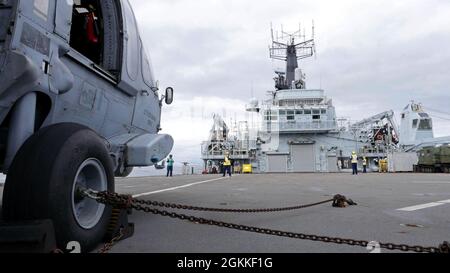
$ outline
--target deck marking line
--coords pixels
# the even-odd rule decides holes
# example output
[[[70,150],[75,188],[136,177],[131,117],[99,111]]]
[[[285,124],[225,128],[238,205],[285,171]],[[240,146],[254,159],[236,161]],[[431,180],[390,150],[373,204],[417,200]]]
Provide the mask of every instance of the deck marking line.
[[[428,208],[435,207],[447,204],[450,204],[450,200],[445,200],[441,201],[433,202],[430,203],[414,206],[398,209],[398,211],[403,211],[410,212],[424,209]]]
[[[150,192],[134,195],[133,194],[133,198],[137,198],[150,195],[164,192],[177,190],[183,188],[191,187],[197,185],[213,182],[226,179],[228,178],[226,178],[220,177],[222,178],[218,178],[204,181],[187,184],[182,186],[174,187],[166,189]]]
[[[450,184],[450,182],[446,181],[414,181],[410,182],[406,183],[406,184],[410,183],[415,184]]]

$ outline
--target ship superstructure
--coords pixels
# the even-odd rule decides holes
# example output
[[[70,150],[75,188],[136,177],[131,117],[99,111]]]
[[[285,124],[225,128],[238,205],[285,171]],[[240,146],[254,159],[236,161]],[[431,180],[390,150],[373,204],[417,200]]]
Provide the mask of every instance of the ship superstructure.
[[[402,122],[400,130],[401,137],[400,144],[402,149],[408,151],[418,151],[424,147],[431,147],[442,144],[446,145],[450,144],[450,136],[444,137],[434,137],[434,126],[432,116],[429,111],[434,112],[437,110],[429,109],[421,104],[416,103],[413,101],[404,108],[401,114],[401,118]]]
[[[252,164],[254,172],[263,173],[308,172],[336,172],[351,168],[350,159],[353,151],[358,154],[361,166],[363,158],[367,159],[369,169],[377,170],[379,161],[388,157],[395,158],[394,154],[405,152],[406,147],[410,148],[427,138],[433,138],[431,118],[421,110],[420,104],[410,103],[402,114],[402,127],[398,128],[394,118],[394,111],[387,111],[355,123],[347,119],[338,118],[331,98],[327,97],[324,89],[307,89],[306,76],[298,65],[298,60],[315,56],[314,25],[311,39],[307,39],[301,30],[291,34],[287,33],[282,30],[280,34],[272,32],[272,44],[269,49],[271,58],[286,63],[286,71],[275,71],[275,89],[267,93],[267,99],[260,102],[253,98],[246,110],[259,116],[260,124],[254,134],[249,134],[252,130],[248,128],[238,128],[233,134],[229,130],[217,128],[228,128],[223,120],[215,116],[215,126],[212,131],[210,139],[202,144],[202,158],[207,172],[214,168],[219,170],[225,154],[229,154],[238,170],[242,164]],[[401,155],[411,161],[411,168],[417,158],[415,153]]]
[[[256,152],[257,150],[256,139],[250,137],[250,131],[248,122],[244,121],[234,123],[231,127],[228,126],[220,115],[214,114],[213,118],[214,122],[213,126],[210,132],[209,140],[202,143],[202,159],[204,160],[205,164],[204,168],[207,173],[212,173],[221,172],[221,165],[226,154],[230,157],[234,164],[235,170],[245,164],[249,164],[255,160],[256,160]]]

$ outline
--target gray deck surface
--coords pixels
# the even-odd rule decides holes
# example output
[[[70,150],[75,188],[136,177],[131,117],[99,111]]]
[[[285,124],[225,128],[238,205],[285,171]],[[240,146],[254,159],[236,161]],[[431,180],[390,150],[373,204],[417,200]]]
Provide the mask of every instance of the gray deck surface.
[[[297,211],[265,214],[232,214],[182,211],[183,213],[222,221],[287,231],[371,241],[402,243],[413,245],[435,246],[450,239],[450,176],[443,174],[369,174],[357,176],[346,174],[269,174],[265,175],[242,175],[224,179],[218,176],[187,176],[170,178],[158,177],[118,179],[116,189],[119,193],[135,194],[149,194],[139,197],[143,199],[200,206],[227,208],[256,208],[281,207],[316,202],[328,199],[336,194],[342,194],[357,202],[358,206],[343,209],[333,208],[328,204]],[[126,253],[309,253],[337,253],[368,252],[365,248],[319,243],[286,238],[281,238],[190,223],[163,217],[134,212],[130,219],[136,226],[136,232],[133,238],[119,243],[111,252]],[[397,209],[424,204],[447,200],[432,207],[405,212]],[[3,189],[0,185],[0,196]]]

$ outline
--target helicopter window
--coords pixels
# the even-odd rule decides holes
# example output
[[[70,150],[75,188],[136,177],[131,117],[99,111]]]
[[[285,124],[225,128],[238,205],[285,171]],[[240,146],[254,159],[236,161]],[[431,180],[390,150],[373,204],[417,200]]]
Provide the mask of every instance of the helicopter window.
[[[101,9],[98,1],[94,0],[79,0],[74,2],[72,20],[71,39],[70,46],[88,58],[96,64],[100,65],[102,61],[103,38],[101,24],[100,25],[101,15]]]
[[[128,1],[123,1],[124,9],[125,14],[124,15],[125,19],[126,31],[128,37],[127,42],[127,68],[128,74],[132,80],[136,79],[139,69],[140,64],[139,63],[139,45],[138,43],[139,39],[137,26],[133,11]]]
[[[111,0],[75,0],[73,6],[71,34],[70,43],[71,47],[114,76],[118,77],[120,69],[121,57],[121,37],[120,39],[121,26],[119,22],[119,14],[118,7],[115,1]]]
[[[150,60],[147,54],[146,53],[145,49],[142,45],[141,49],[142,61],[142,73],[143,79],[146,85],[150,87],[150,88],[155,87],[154,81],[152,73]]]

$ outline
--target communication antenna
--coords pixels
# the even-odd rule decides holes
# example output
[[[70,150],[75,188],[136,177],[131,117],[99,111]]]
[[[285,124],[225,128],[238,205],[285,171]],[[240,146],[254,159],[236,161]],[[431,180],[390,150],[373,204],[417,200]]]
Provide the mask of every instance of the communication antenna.
[[[251,98],[255,97],[254,96],[254,82],[252,79],[251,84]]]
[[[315,24],[313,19],[312,21],[312,38],[314,42],[312,43],[314,43],[313,52],[315,58],[317,61],[317,50],[315,44]]]
[[[312,37],[307,40],[306,35],[306,31],[301,29],[301,24],[299,24],[299,28],[297,32],[289,33],[284,31],[283,25],[281,25],[281,39],[277,34],[274,38],[274,31],[271,23],[272,44],[269,46],[270,58],[275,60],[283,61],[287,63],[285,77],[281,73],[277,73],[278,75],[276,86],[279,89],[289,89],[293,88],[292,84],[295,80],[295,72],[298,67],[298,60],[305,59],[313,56],[316,54],[315,43],[315,30],[314,23],[313,21],[312,30]],[[285,38],[288,38],[287,43]]]

